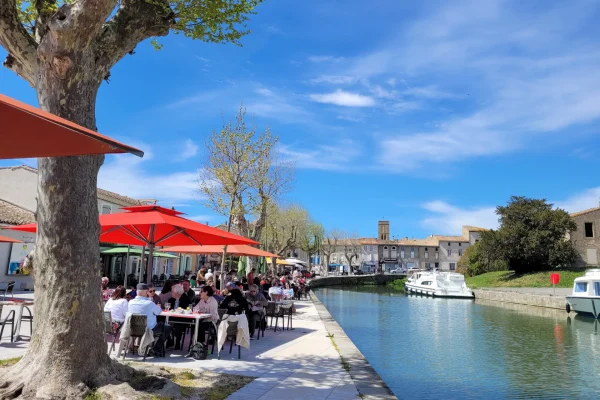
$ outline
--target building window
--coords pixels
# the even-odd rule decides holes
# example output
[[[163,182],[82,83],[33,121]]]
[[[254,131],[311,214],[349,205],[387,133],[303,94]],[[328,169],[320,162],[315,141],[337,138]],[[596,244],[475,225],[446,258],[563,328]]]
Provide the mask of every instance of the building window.
[[[456,270],[456,263],[451,263],[449,264],[450,270],[454,271],[452,270]]]
[[[405,257],[405,253],[404,250],[401,250],[400,255],[401,258],[404,258]]]
[[[427,259],[428,259],[428,252],[425,252],[424,254],[424,258]]]
[[[103,207],[102,208],[101,213],[102,215],[107,214],[111,214],[112,210],[112,207],[109,205],[105,204],[101,206]]]
[[[449,248],[451,245],[451,243],[449,241],[448,244]]]
[[[435,255],[435,259],[439,259],[439,253],[436,251]]]
[[[459,248],[462,244],[460,243],[458,243]]]
[[[428,271],[431,267],[431,264],[429,263],[425,263],[425,266]]]
[[[585,237],[588,238],[592,238],[594,237],[593,232],[593,223],[589,222],[586,222],[585,225]]]
[[[458,251],[458,255],[459,257],[462,256],[463,252],[462,253],[462,249],[459,249]]]
[[[415,258],[415,256],[414,247],[411,247],[410,256],[411,258]]]
[[[369,251],[368,250],[368,246],[364,245],[366,246],[363,247],[365,252]]]
[[[388,247],[386,246],[384,246],[384,250],[388,250]]]
[[[373,246],[370,246],[370,252],[373,252]]]
[[[448,256],[451,256],[452,254],[452,250],[450,249],[448,249]]]

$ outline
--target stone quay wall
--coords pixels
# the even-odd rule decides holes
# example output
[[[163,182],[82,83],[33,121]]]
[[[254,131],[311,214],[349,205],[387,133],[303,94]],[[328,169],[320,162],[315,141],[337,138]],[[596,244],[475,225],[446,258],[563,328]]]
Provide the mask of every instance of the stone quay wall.
[[[477,300],[487,300],[491,302],[501,302],[526,305],[531,306],[565,310],[566,300],[564,296],[557,296],[525,293],[521,293],[513,291],[506,291],[490,289],[474,289],[473,291]]]
[[[406,276],[401,274],[387,275],[378,274],[376,275],[361,275],[320,277],[309,281],[309,286],[313,288],[333,286],[350,286],[373,285],[384,285],[392,281],[404,278]]]

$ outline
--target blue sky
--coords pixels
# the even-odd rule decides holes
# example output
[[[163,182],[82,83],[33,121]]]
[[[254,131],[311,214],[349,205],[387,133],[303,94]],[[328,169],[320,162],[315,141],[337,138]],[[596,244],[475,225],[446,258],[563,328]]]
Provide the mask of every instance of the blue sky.
[[[158,52],[145,42],[113,69],[109,84],[102,85],[96,106],[99,131],[144,149],[147,157],[108,156],[99,176],[100,187],[135,197],[160,199],[163,205],[174,205],[195,219],[217,225],[225,220],[204,207],[197,188],[197,171],[202,162],[203,142],[212,129],[220,129],[223,116],[232,119],[242,101],[260,129],[267,125],[281,138],[280,155],[296,161],[297,171],[293,190],[282,201],[300,204],[328,228],[337,228],[363,236],[376,236],[377,219],[390,219],[392,235],[418,237],[430,234],[460,234],[460,224],[496,227],[495,206],[506,202],[511,195],[543,197],[572,212],[597,206],[600,199],[598,172],[600,93],[599,3],[595,1],[504,1],[498,0],[401,2],[397,1],[270,1],[262,4],[249,24],[253,34],[243,39],[244,46],[206,44],[175,35],[163,39],[164,49]],[[0,69],[0,92],[36,105],[35,92],[9,70]],[[4,161],[0,165],[12,165],[21,161]]]

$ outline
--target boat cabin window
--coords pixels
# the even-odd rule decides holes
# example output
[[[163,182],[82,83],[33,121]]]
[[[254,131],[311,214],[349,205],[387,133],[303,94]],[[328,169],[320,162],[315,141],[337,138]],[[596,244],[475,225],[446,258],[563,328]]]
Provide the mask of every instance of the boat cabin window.
[[[432,281],[424,281],[420,284],[425,285],[432,285]]]
[[[600,296],[600,282],[594,282],[594,295],[596,296]]]
[[[586,293],[587,291],[587,282],[576,282],[575,285],[575,292],[578,293]]]

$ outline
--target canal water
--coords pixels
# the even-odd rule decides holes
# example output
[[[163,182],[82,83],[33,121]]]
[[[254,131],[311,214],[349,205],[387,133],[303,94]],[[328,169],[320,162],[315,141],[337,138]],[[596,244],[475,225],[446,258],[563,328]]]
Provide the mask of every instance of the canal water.
[[[350,338],[399,399],[600,399],[600,348],[599,323],[593,319],[567,314],[563,311],[512,305],[501,307],[485,302],[455,299],[436,299],[410,295],[392,289],[375,287],[353,289],[324,288],[315,290],[317,296]]]

